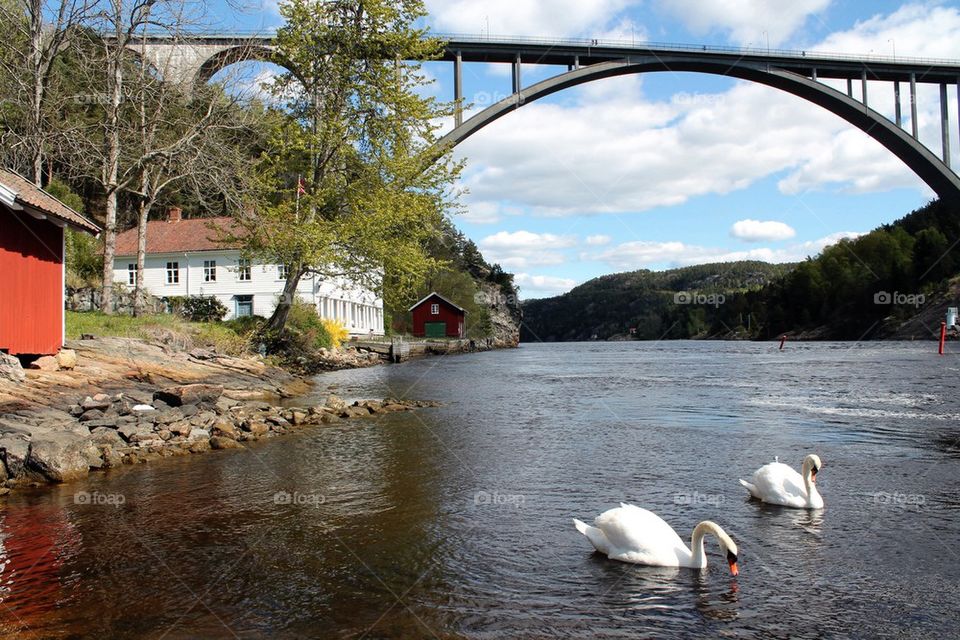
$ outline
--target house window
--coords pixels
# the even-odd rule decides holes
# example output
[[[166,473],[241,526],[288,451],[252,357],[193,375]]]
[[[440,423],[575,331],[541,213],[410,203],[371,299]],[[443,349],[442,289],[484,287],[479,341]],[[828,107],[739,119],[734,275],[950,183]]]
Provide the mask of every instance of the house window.
[[[250,261],[246,259],[240,259],[238,262],[238,273],[237,277],[238,281],[242,281],[246,282],[251,280],[251,270]]]
[[[287,265],[283,264],[277,265],[278,277],[279,280],[286,280],[288,276],[288,272]]]
[[[253,295],[239,295],[235,297],[236,305],[236,317],[245,317],[253,315]]]
[[[127,270],[128,272],[128,284],[131,286],[135,286],[137,283],[137,273],[136,264],[128,264]]]
[[[205,260],[203,268],[203,276],[204,282],[216,282],[216,261],[210,260]]]
[[[431,315],[438,315],[439,313],[439,304],[435,303],[431,305],[430,311]]]
[[[166,282],[168,285],[175,284],[179,284],[179,263],[175,261],[171,262],[166,262]]]

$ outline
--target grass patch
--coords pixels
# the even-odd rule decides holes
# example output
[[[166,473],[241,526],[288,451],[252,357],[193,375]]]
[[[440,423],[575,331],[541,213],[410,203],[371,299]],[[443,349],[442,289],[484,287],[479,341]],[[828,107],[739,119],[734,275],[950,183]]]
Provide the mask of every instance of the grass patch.
[[[91,334],[97,337],[122,337],[164,342],[186,349],[197,347],[211,348],[221,353],[233,355],[242,355],[250,352],[250,340],[257,327],[254,323],[191,322],[173,314],[160,314],[135,317],[120,315],[107,315],[100,312],[82,312],[66,311],[66,335],[68,339],[78,339],[83,334]]]

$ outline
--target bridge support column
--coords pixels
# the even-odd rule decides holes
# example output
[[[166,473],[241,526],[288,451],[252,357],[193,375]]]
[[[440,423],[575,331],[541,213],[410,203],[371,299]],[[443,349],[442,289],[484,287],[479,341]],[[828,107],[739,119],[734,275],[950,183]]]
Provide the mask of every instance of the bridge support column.
[[[847,93],[848,97],[853,98],[853,88],[852,79],[848,77],[847,82]]]
[[[458,50],[455,55],[454,70],[455,115],[455,126],[461,126],[463,121],[463,104],[462,81],[462,52]]]
[[[868,91],[867,76],[867,72],[865,69],[861,72],[862,94],[862,101],[865,107],[868,106]]]
[[[818,80],[818,72],[816,67],[813,67],[811,71],[811,79],[815,82],[819,81]]]
[[[899,81],[894,81],[895,112],[895,121],[898,127],[902,127],[902,111],[901,106],[900,83]]]
[[[513,90],[513,94],[518,94],[521,89],[521,61],[520,54],[517,54],[512,66]]]
[[[912,134],[914,139],[919,139],[918,130],[917,101],[916,94],[916,77],[915,73],[910,73],[910,94],[911,112]]]
[[[944,164],[950,168],[949,109],[947,91],[947,85],[941,82],[940,88],[941,125],[942,139],[942,151]]]

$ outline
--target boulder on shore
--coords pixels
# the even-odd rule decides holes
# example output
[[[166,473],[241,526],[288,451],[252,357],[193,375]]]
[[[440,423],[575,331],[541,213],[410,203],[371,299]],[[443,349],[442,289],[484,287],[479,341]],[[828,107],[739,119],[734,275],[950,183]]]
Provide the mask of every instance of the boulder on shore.
[[[24,382],[26,377],[22,367],[18,358],[2,352],[0,352],[0,379],[20,383]]]
[[[224,391],[223,385],[202,384],[189,384],[165,388],[154,392],[154,400],[159,400],[172,407],[197,404],[201,402],[216,403]]]
[[[59,370],[60,366],[56,357],[54,356],[42,356],[29,363],[28,368],[50,372],[54,372]]]
[[[84,477],[88,475],[90,463],[87,453],[90,444],[88,439],[69,432],[49,433],[32,441],[27,464],[28,468],[35,470],[51,481],[56,482],[64,482]]]
[[[57,362],[60,368],[67,370],[71,370],[75,368],[77,364],[77,358],[76,351],[72,349],[61,349],[56,357]]]

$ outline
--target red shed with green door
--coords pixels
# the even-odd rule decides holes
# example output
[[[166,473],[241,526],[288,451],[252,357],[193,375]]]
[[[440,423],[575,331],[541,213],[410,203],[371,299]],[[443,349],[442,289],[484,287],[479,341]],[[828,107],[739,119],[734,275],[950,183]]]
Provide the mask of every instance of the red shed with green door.
[[[65,230],[67,226],[96,235],[100,230],[95,224],[18,174],[0,168],[0,350],[11,355],[53,355],[61,349],[64,337],[64,252]]]
[[[417,337],[434,338],[463,338],[465,334],[465,310],[437,293],[433,292],[409,308],[412,315],[413,335]]]

